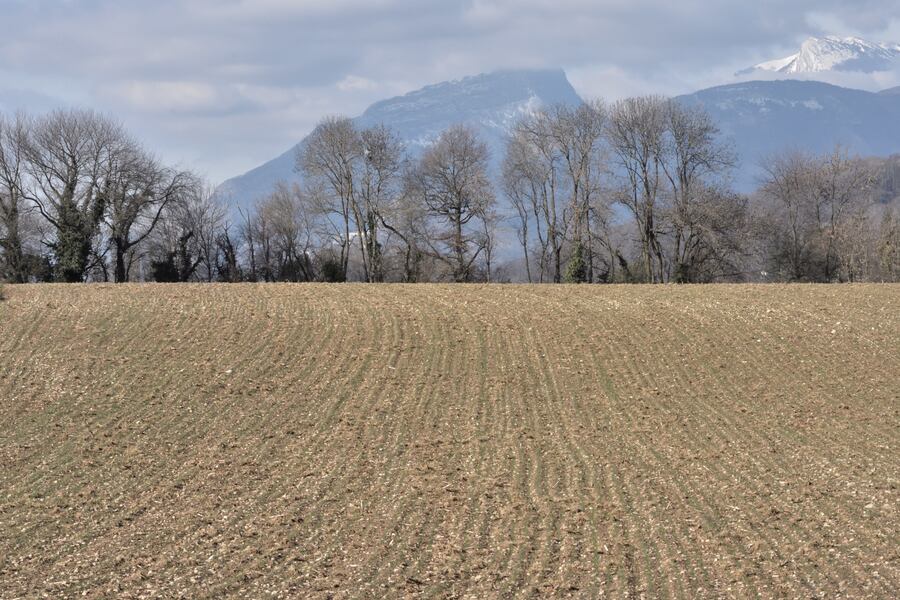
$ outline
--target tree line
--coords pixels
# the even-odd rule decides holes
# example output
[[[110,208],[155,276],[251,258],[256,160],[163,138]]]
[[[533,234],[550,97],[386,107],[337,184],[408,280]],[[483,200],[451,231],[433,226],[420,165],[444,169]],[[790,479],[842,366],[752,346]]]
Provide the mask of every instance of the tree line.
[[[792,150],[767,158],[754,194],[737,194],[731,182],[738,160],[705,110],[651,95],[608,104],[597,100],[577,106],[551,106],[523,115],[512,125],[501,156],[495,158],[473,129],[461,125],[448,128],[420,152],[412,152],[388,126],[362,128],[344,116],[324,118],[297,151],[295,164],[303,184],[281,182],[266,197],[231,205],[197,174],[161,162],[112,118],[87,110],[59,110],[42,116],[0,114],[0,281],[153,281],[363,281],[372,282],[477,281],[699,283],[721,281],[900,281],[900,215],[895,214],[900,186],[900,160],[855,157],[839,146],[824,155]]]

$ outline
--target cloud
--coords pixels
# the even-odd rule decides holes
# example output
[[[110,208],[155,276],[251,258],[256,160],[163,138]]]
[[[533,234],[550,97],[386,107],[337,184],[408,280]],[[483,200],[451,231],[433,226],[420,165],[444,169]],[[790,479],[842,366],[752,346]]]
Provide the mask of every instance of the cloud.
[[[219,111],[225,102],[218,90],[212,85],[200,82],[146,81],[131,81],[112,85],[108,89],[109,94],[125,102],[133,109],[150,112],[180,112]]]
[[[9,0],[3,2],[4,22],[13,24],[0,40],[0,107],[42,108],[50,97],[65,103],[87,104],[114,113],[167,156],[200,166],[217,180],[242,172],[290,147],[325,114],[358,114],[371,102],[431,83],[501,68],[563,66],[583,95],[614,98],[641,93],[682,93],[728,81],[734,72],[754,63],[793,53],[806,35],[839,34],[900,41],[900,21],[896,15],[896,0],[812,0],[778,1],[638,0],[155,0],[152,5],[144,0]]]
[[[826,72],[793,74],[789,76],[781,73],[756,71],[743,74],[735,77],[735,81],[745,81],[758,80],[771,81],[787,79],[819,81],[842,87],[876,92],[890,88],[900,86],[900,66],[892,70],[870,73],[832,71]]]
[[[337,83],[337,88],[342,91],[346,92],[355,91],[369,91],[378,89],[378,85],[377,82],[367,78],[354,75],[348,75]]]

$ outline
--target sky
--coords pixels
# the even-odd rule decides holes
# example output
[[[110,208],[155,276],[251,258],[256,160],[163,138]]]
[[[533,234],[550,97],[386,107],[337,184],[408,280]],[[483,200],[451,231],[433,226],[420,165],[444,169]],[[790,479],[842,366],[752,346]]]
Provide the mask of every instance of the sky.
[[[791,55],[808,35],[854,35],[875,41],[900,42],[900,0],[577,0],[0,0],[4,34],[0,38],[0,110],[37,112],[68,106],[96,108],[117,118],[167,161],[200,171],[214,183],[238,175],[278,155],[300,140],[324,115],[357,115],[373,102],[438,82],[505,68],[563,67],[582,97],[618,98],[645,93],[679,94],[734,81],[734,72],[759,62]]]

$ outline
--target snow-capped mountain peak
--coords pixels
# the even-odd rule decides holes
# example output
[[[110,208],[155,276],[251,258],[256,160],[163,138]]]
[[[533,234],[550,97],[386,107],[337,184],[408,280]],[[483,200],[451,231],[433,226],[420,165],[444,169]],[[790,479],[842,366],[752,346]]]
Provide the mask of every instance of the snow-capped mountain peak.
[[[755,72],[773,72],[787,74],[818,73],[835,71],[871,73],[890,70],[900,67],[900,44],[875,43],[855,37],[842,38],[830,36],[822,38],[811,37],[803,42],[799,52],[787,57],[761,63],[739,74],[751,74]]]

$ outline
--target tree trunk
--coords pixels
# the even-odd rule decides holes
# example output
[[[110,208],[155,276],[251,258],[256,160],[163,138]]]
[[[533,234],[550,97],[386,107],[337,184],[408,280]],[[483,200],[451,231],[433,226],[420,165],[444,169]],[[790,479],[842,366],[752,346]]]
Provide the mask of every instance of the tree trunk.
[[[463,242],[462,219],[461,209],[457,209],[453,216],[454,222],[454,249],[457,265],[455,270],[456,272],[454,278],[456,282],[462,282],[467,281]]]
[[[7,234],[5,239],[0,241],[4,251],[5,262],[6,262],[3,272],[0,272],[0,276],[5,276],[10,281],[14,283],[25,283],[26,279],[26,275],[23,262],[24,260],[19,232],[19,219],[18,210],[13,199],[13,203],[7,214],[5,215]]]
[[[123,283],[127,282],[128,278],[126,263],[125,259],[127,251],[126,243],[120,239],[114,239],[115,255],[115,260],[114,283]]]

